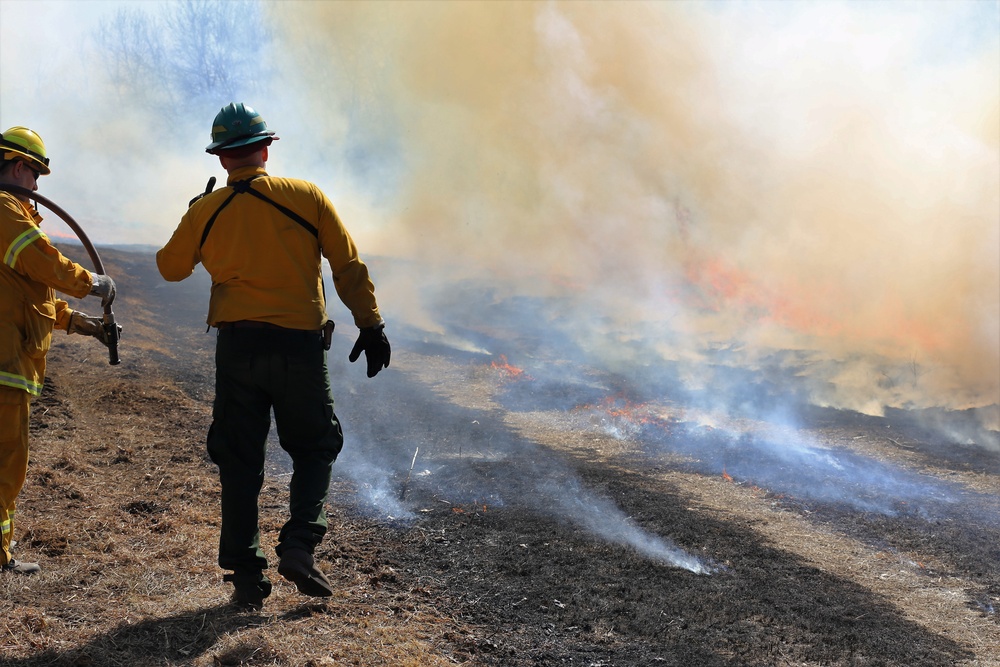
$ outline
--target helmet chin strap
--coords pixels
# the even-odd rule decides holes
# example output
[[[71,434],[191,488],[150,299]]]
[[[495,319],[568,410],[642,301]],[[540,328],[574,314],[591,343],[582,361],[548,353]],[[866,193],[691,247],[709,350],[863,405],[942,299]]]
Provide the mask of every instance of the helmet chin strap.
[[[49,209],[64,221],[75,233],[88,253],[94,265],[96,272],[100,274],[106,274],[105,268],[97,251],[82,228],[67,212],[47,198],[26,188],[17,185],[0,183],[0,190],[34,200]],[[103,325],[108,338],[109,360],[109,365],[118,365],[120,361],[118,350],[119,333],[110,301],[104,307]]]

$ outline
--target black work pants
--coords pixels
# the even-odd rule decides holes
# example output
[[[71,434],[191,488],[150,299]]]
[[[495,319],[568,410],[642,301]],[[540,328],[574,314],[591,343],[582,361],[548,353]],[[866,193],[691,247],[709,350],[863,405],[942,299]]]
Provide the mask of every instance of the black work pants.
[[[252,578],[268,566],[261,548],[258,520],[258,497],[263,483],[266,445],[273,410],[280,446],[289,454],[293,467],[289,490],[289,517],[278,535],[277,554],[294,547],[312,553],[328,530],[324,506],[330,483],[332,466],[343,446],[343,434],[335,413],[326,358],[319,332],[272,329],[220,328],[216,352],[216,391],[212,424],[208,434],[208,452],[213,462],[218,465],[222,491],[222,523],[219,551],[219,567]]]

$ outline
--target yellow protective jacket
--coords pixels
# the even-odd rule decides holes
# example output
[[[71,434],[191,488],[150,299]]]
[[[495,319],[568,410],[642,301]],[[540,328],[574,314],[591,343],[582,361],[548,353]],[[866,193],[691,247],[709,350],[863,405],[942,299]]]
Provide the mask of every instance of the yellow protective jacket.
[[[10,193],[0,191],[0,250],[2,257],[0,268],[0,385],[22,390],[36,396],[41,393],[45,374],[45,356],[50,346],[53,327],[66,330],[72,310],[64,300],[56,299],[54,289],[78,298],[86,297],[92,289],[91,273],[62,255],[51,243],[39,227],[42,218],[31,204],[22,202]]]
[[[358,327],[374,326],[381,321],[372,281],[354,243],[329,200],[317,186],[304,180],[270,177],[263,168],[243,167],[230,173],[227,185],[256,176],[250,186],[275,202],[297,213],[318,230],[318,237],[271,204],[248,193],[236,194],[218,215],[202,245],[202,236],[211,218],[234,191],[228,186],[202,197],[189,208],[168,243],[156,253],[157,268],[166,281],[180,281],[191,275],[197,263],[202,263],[213,280],[207,322],[210,326],[241,320],[261,321],[292,329],[319,330],[327,319],[321,272],[322,256],[329,261],[337,294],[351,312]]]

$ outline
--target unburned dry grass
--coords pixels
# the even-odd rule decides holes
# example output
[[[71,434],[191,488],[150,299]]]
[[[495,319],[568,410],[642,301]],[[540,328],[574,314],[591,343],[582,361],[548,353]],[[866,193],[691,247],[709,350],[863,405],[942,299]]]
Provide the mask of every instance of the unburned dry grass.
[[[274,591],[261,613],[244,612],[229,604],[230,589],[215,562],[219,528],[217,476],[203,449],[210,407],[185,395],[169,377],[159,375],[144,351],[133,349],[124,375],[78,353],[86,341],[56,338],[46,392],[33,406],[32,455],[27,483],[21,496],[16,555],[43,565],[38,576],[0,576],[0,666],[15,667],[50,665],[110,666],[179,665],[377,665],[424,666],[462,664],[462,656],[441,653],[442,635],[463,631],[461,623],[438,614],[432,607],[399,600],[405,581],[389,591],[383,585],[392,576],[378,560],[378,549],[339,549],[333,541],[316,555],[336,586],[335,596],[324,600],[305,598],[271,569]],[[261,496],[263,534],[273,540],[284,519],[288,478],[269,477]],[[375,530],[331,513],[331,533],[344,545],[365,545],[365,531]],[[266,549],[274,563],[273,543]]]

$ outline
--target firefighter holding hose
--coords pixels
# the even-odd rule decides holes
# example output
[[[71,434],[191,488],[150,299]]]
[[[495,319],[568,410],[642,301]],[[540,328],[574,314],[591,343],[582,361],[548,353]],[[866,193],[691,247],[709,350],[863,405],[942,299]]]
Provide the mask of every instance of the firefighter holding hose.
[[[215,118],[206,152],[217,156],[228,175],[227,187],[212,192],[214,177],[203,195],[195,197],[167,244],[155,255],[159,271],[168,282],[186,279],[201,262],[213,280],[207,322],[217,329],[215,401],[207,441],[208,453],[220,470],[222,522],[218,563],[234,586],[233,601],[240,606],[259,610],[271,590],[258,522],[258,498],[264,478],[265,448],[273,411],[280,446],[290,455],[293,468],[289,488],[289,515],[277,538],[278,572],[306,596],[331,596],[332,586],[314,561],[314,551],[327,531],[325,504],[334,462],[343,447],[343,433],[334,409],[326,355],[334,325],[327,317],[321,262],[329,261],[337,294],[350,311],[360,334],[348,358],[353,363],[364,351],[369,378],[390,364],[390,348],[367,267],[330,201],[318,187],[308,181],[270,176],[265,169],[269,147],[276,138],[259,114],[247,105],[232,103],[221,109]]]
[[[69,308],[67,302],[56,298],[55,290],[80,299],[88,295],[100,296],[103,305],[110,304],[115,294],[115,284],[109,276],[92,273],[64,256],[52,245],[39,226],[42,218],[28,200],[7,192],[0,192],[0,251],[3,260],[0,266],[0,529],[2,536],[0,555],[0,572],[30,574],[40,571],[38,564],[15,560],[11,553],[17,497],[25,481],[28,463],[29,409],[31,399],[40,395],[45,375],[46,355],[50,345],[53,328],[94,337],[108,346],[108,335],[101,319]],[[16,126],[3,133],[0,139],[0,183],[36,191],[38,176],[50,174],[49,161],[41,136],[26,127]]]

